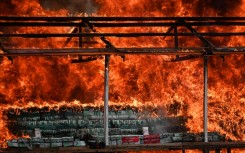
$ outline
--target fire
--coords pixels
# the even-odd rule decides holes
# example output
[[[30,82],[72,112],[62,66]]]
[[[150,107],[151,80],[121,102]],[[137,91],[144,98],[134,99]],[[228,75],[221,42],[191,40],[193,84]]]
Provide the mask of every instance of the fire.
[[[8,130],[7,125],[7,119],[3,112],[8,109],[24,109],[32,107],[50,107],[50,109],[58,108],[65,105],[72,106],[99,106],[103,104],[102,100],[103,94],[103,61],[100,59],[91,62],[79,64],[70,64],[71,57],[15,57],[12,61],[7,58],[1,59],[0,81],[0,130],[5,131],[6,135],[0,135],[0,147],[6,147],[5,140],[17,137]],[[131,55],[126,57],[126,61],[122,61],[120,57],[115,56],[111,58],[110,73],[110,105],[116,104],[136,106],[140,108],[147,104],[152,105],[161,109],[166,108],[166,115],[171,116],[183,115],[193,117],[187,122],[191,132],[202,132],[203,90],[203,78],[202,59],[191,60],[176,63],[168,62],[171,57],[167,56],[155,56]],[[224,61],[219,57],[210,57],[209,66],[209,131],[218,131],[225,135],[232,140],[245,140],[245,93],[245,75],[244,71],[245,59],[245,55],[233,55],[226,56]],[[245,0],[239,0],[231,1],[225,0],[221,2],[217,0],[205,2],[200,0],[195,0],[191,2],[184,0],[180,1],[168,0],[153,0],[155,1],[141,0],[128,1],[122,0],[115,1],[107,0],[94,0],[92,3],[96,16],[245,16]],[[32,16],[69,16],[70,11],[56,4],[55,9],[45,9],[44,0],[27,0],[21,2],[17,0],[0,2],[1,15]],[[16,39],[1,40],[7,47],[26,48],[26,47],[39,48],[50,48],[77,47],[77,39],[73,38],[71,42],[64,46],[65,38],[32,39]],[[168,38],[157,37],[153,39],[143,38],[113,38],[107,39],[117,47],[133,46],[156,47],[164,47],[175,44]],[[17,33],[30,33],[35,32],[48,33],[54,30],[61,33],[69,31],[69,28],[23,28],[1,29],[1,32],[9,31]],[[244,40],[239,37],[223,37],[212,40],[216,45],[229,46],[244,46]],[[120,29],[123,33],[128,31],[135,32],[167,31],[167,28],[124,28]],[[235,32],[241,30],[236,27],[229,28],[225,27],[210,28],[209,31],[224,31],[226,30]],[[202,44],[197,40],[187,40],[184,38],[180,38],[180,46],[187,44]],[[98,38],[93,41],[99,42],[92,47],[97,47],[103,45]],[[97,32],[105,32],[109,29],[101,28]],[[111,30],[118,31],[118,28],[110,29]],[[179,30],[185,31],[185,28]],[[200,28],[199,31],[204,30]]]

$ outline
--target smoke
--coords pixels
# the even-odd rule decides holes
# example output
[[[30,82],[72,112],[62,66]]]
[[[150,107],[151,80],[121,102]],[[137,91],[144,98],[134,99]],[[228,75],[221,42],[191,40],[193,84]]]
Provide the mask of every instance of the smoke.
[[[231,0],[233,1],[227,0],[221,0],[223,1],[217,0],[208,0],[204,1],[202,0],[198,0],[196,3],[196,9],[195,9],[198,15],[205,15],[209,16],[210,15],[208,11],[210,8],[216,15],[217,16],[232,16],[237,15],[237,12],[241,10],[239,8],[243,3],[243,1],[241,0]]]
[[[243,1],[241,0],[236,0],[232,1],[228,0],[205,0],[207,1],[201,0],[183,0],[179,1],[175,0],[139,0],[135,1],[127,0],[118,0],[115,2],[108,0],[96,0],[96,4],[98,5],[98,9],[97,13],[104,15],[129,16],[228,16],[241,15],[244,11],[242,7]]]
[[[40,4],[46,9],[55,10],[65,9],[69,11],[69,14],[84,13],[89,13],[87,14],[95,13],[96,11],[96,5],[94,1],[95,0],[68,0],[70,1],[64,0],[51,0],[53,1],[47,0],[40,0]]]

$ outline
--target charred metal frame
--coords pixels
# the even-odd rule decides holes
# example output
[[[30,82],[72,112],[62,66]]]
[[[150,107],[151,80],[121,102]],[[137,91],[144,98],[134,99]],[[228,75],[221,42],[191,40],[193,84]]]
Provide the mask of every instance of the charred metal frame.
[[[198,27],[220,27],[228,26],[245,27],[245,17],[27,17],[5,16],[0,16],[0,27],[45,27],[49,28],[58,27],[74,27],[79,28],[72,31],[74,32],[66,33],[0,33],[0,38],[11,38],[15,37],[24,38],[40,38],[61,37],[65,37],[69,40],[74,37],[79,38],[79,48],[61,49],[54,48],[50,49],[18,49],[4,48],[4,53],[0,55],[1,56],[16,56],[49,55],[66,55],[70,54],[83,55],[100,55],[115,54],[119,55],[132,54],[170,54],[177,55],[181,54],[195,56],[200,55],[225,54],[236,53],[240,53],[244,54],[245,47],[241,46],[227,47],[220,47],[216,46],[205,37],[228,37],[230,36],[245,37],[245,31],[233,32],[199,32],[195,29]],[[130,39],[132,37],[145,37],[143,36],[151,37],[162,36],[163,38],[170,37],[174,37],[175,46],[170,48],[169,47],[155,48],[147,48],[143,47],[137,48],[118,48],[111,43],[107,38],[110,37],[125,37]],[[97,31],[97,28],[125,28],[128,27],[164,27],[169,29],[165,32],[141,32],[137,33],[133,32],[121,33],[122,32],[102,33]],[[106,48],[86,48],[82,47],[82,39],[88,37],[90,38],[95,37],[99,37],[106,46]],[[186,37],[191,36],[196,37],[204,43],[204,47],[196,46],[188,46],[180,47],[178,41],[179,37]],[[190,31],[188,32],[178,32],[178,27],[184,27]],[[81,31],[85,27],[90,29],[92,31]]]
[[[218,55],[222,57],[226,54],[245,54],[245,47],[241,46],[224,47],[218,46],[209,41],[207,37],[226,37],[235,36],[244,38],[245,34],[245,31],[233,32],[199,32],[195,29],[198,27],[220,27],[224,26],[245,27],[245,17],[26,17],[4,16],[0,16],[0,27],[46,27],[50,28],[57,27],[75,27],[71,33],[0,33],[0,38],[11,38],[15,37],[24,38],[38,38],[61,37],[66,37],[67,39],[66,44],[74,37],[79,39],[79,48],[71,48],[31,49],[5,48],[3,44],[0,41],[1,48],[3,52],[0,56],[5,56],[9,57],[14,56],[33,56],[37,55],[41,56],[60,55],[79,55],[79,59],[72,61],[75,63],[80,62],[84,62],[97,59],[97,57],[105,56],[105,81],[104,97],[105,105],[104,109],[105,137],[105,142],[108,146],[108,111],[109,89],[108,83],[109,71],[109,63],[110,55],[120,55],[123,59],[126,54],[139,54],[162,55],[176,55],[176,58],[172,61],[179,61],[203,57],[204,61],[204,100],[203,104],[204,108],[204,132],[205,142],[208,142],[208,91],[208,57],[212,55]],[[151,37],[158,36],[162,36],[163,39],[167,37],[173,37],[174,47],[147,48],[143,47],[133,48],[118,48],[111,43],[106,37],[125,37],[130,39],[132,37],[145,37],[143,36]],[[123,33],[118,32],[106,33],[98,32],[96,28],[121,28],[124,27],[164,27],[169,29],[165,32],[141,32],[137,33],[133,32]],[[205,45],[201,46],[191,46],[179,47],[179,37],[186,37],[191,36],[198,38]],[[82,43],[83,38],[87,38],[87,37],[91,38],[95,37],[99,37],[101,41],[105,44],[105,47],[99,48],[85,48]],[[179,32],[179,27],[184,27],[190,32]],[[84,32],[82,29],[86,27],[90,29],[90,31]],[[84,56],[91,56],[88,58],[84,59]],[[242,31],[245,28],[241,28]]]

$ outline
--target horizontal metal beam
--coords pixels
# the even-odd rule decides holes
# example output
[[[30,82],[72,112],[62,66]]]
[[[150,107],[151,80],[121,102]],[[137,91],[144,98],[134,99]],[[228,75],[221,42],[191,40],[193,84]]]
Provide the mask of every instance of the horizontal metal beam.
[[[153,21],[172,20],[179,20],[198,21],[202,21],[215,20],[215,21],[222,20],[220,21],[229,20],[245,20],[245,17],[79,17],[75,16],[67,17],[56,17],[32,16],[26,17],[28,16],[22,17],[24,16],[0,16],[0,20],[10,20],[25,21],[29,20],[42,21],[75,21],[80,20],[99,21]]]
[[[117,145],[111,145],[104,148],[97,149],[93,149],[89,147],[66,147],[46,148],[35,148],[31,151],[26,148],[8,148],[4,150],[3,151],[3,152],[8,153],[14,153],[19,152],[26,153],[37,152],[42,153],[40,152],[51,153],[65,153],[72,152],[81,153],[85,152],[90,153],[95,153],[95,152],[99,153],[112,152],[110,153],[119,152],[130,152],[148,151],[171,150],[179,150],[200,149],[223,149],[230,148],[228,149],[235,148],[239,148],[244,149],[245,147],[245,142],[243,141],[241,142],[190,142],[182,142],[155,144],[137,144]]]
[[[46,33],[36,34],[38,33],[28,34],[15,33],[11,34],[0,34],[0,37],[13,37],[32,38],[38,38],[57,37],[104,37],[133,37],[150,36],[163,36],[165,37],[170,36],[174,36],[177,34],[175,33]],[[245,36],[245,32],[223,33],[210,33],[206,32],[208,33],[198,33],[199,35],[206,36],[219,36],[223,37],[232,36]],[[177,33],[178,36],[196,36],[195,33]]]
[[[117,48],[118,52],[112,49],[102,48],[86,48],[88,49],[80,48],[59,49],[6,49],[7,52],[0,54],[0,56],[48,56],[55,55],[59,56],[64,55],[83,55],[87,56],[96,55],[109,55],[114,54],[118,55],[131,54],[139,54],[160,55],[203,55],[204,53],[205,48],[199,47],[201,48],[178,48],[180,49],[172,48]],[[245,47],[233,47],[229,48],[217,48],[218,51],[214,51],[214,55],[235,54],[245,54]]]
[[[128,22],[123,22],[119,23],[119,22],[114,23],[110,22],[91,22],[92,25],[96,27],[153,27],[172,26],[185,26],[180,23],[174,22],[136,22],[132,23]],[[0,26],[12,26],[16,27],[23,26],[27,27],[29,26],[33,27],[34,26],[47,26],[52,27],[57,26],[55,27],[62,26],[68,27],[73,26],[71,27],[76,26],[86,27],[86,25],[84,23],[80,22],[39,22],[29,21],[25,22],[21,21],[22,22],[16,21],[11,21],[5,22],[7,21],[1,21],[0,24]],[[211,22],[205,21],[203,22],[186,22],[191,26],[245,26],[245,22],[231,22],[223,21],[217,22],[209,21]]]

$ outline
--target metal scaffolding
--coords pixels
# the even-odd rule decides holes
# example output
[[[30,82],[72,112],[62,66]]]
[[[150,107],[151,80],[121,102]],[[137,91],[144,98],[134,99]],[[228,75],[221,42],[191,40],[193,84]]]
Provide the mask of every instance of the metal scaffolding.
[[[109,63],[110,55],[120,55],[123,59],[125,55],[130,54],[170,55],[176,55],[176,59],[172,61],[181,61],[199,57],[203,57],[204,61],[204,108],[203,112],[204,122],[204,132],[205,142],[208,142],[208,61],[208,56],[217,55],[222,57],[226,54],[245,54],[245,47],[241,46],[217,46],[214,42],[210,41],[210,38],[217,37],[230,37],[235,36],[240,38],[244,38],[245,32],[241,31],[232,32],[228,31],[224,32],[211,32],[207,29],[210,27],[245,27],[245,17],[27,17],[5,16],[0,16],[0,24],[2,29],[6,28],[10,29],[16,27],[45,27],[49,28],[58,27],[69,27],[74,28],[72,32],[68,33],[10,33],[6,32],[0,33],[0,38],[37,38],[63,37],[67,38],[66,44],[74,37],[79,39],[79,48],[39,48],[35,49],[31,48],[6,48],[0,41],[2,52],[0,56],[28,56],[73,55],[79,55],[80,59],[74,62],[95,60],[97,56],[105,56],[104,105],[104,114],[105,142],[108,146],[108,112],[109,90],[108,80],[109,76]],[[160,37],[164,38],[168,37],[173,38],[174,46],[170,47],[151,47],[153,48],[127,46],[127,48],[118,48],[106,38],[115,37],[122,37],[130,39],[136,37]],[[168,30],[160,32],[131,32],[121,33],[119,29],[118,32],[108,32],[110,29],[117,28],[132,28],[132,27],[136,28],[146,27],[150,28],[157,27],[166,27]],[[98,37],[104,43],[105,47],[97,48],[86,47],[82,45],[82,39]],[[204,44],[201,46],[180,46],[179,38],[192,37],[201,41]],[[107,32],[97,32],[99,28],[107,28]],[[198,27],[202,27],[202,32],[198,32]],[[83,56],[90,56],[90,58],[83,59]],[[180,28],[185,29],[185,32],[179,30]],[[83,30],[83,28],[90,29],[88,30]]]

